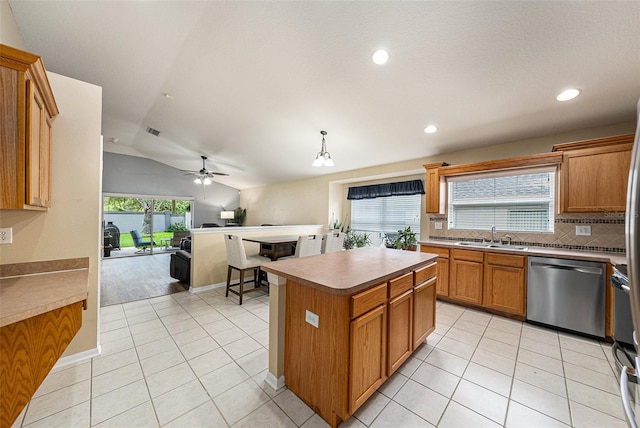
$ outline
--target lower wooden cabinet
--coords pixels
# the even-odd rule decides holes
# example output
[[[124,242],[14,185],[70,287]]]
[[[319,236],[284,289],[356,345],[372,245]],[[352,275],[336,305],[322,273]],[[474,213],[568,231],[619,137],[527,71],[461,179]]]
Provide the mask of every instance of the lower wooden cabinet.
[[[526,276],[525,272],[526,262],[525,256],[503,254],[487,253],[486,258],[483,303],[486,307],[513,314],[526,316],[526,303],[525,299],[526,293]]]
[[[388,348],[388,354],[387,375],[391,376],[411,354],[413,350],[413,284],[411,284],[411,288],[407,291],[389,301]]]
[[[0,426],[5,427],[11,426],[43,381],[78,331],[82,324],[82,302],[77,302],[0,328]]]
[[[438,296],[449,296],[449,280],[450,262],[449,264],[450,250],[447,248],[421,245],[421,252],[438,254],[437,265],[437,277],[436,292]]]
[[[435,330],[436,313],[435,309],[436,297],[436,286],[440,278],[434,277],[422,283],[416,285],[414,289],[413,302],[414,307],[413,312],[413,349],[417,349],[426,339],[429,334]]]
[[[353,413],[358,408],[380,387],[386,378],[386,348],[387,328],[386,305],[383,304],[351,321],[350,332],[351,337],[350,346],[349,369],[349,412]]]
[[[449,296],[463,302],[479,305],[481,305],[483,301],[482,295],[483,291],[483,285],[484,253],[480,251],[461,250],[455,249],[451,251],[450,268],[450,273]]]
[[[352,415],[412,353],[435,328],[435,308],[436,264],[433,263],[353,295],[332,294],[287,279],[285,326],[285,349],[284,374],[288,388],[306,403],[327,422],[334,427]]]

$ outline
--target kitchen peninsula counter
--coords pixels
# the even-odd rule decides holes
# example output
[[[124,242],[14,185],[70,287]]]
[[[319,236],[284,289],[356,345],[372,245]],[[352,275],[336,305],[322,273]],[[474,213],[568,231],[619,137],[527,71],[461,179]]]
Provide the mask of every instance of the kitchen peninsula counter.
[[[422,344],[435,327],[436,254],[380,248],[361,248],[351,250],[266,263],[262,267],[268,274],[270,287],[269,354],[269,370],[266,383],[277,389],[285,385],[334,428],[355,412],[410,355]]]

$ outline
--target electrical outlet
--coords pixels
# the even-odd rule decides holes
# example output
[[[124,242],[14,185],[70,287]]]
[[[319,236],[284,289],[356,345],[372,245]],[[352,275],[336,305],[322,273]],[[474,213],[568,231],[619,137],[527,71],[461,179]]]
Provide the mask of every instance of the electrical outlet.
[[[591,226],[576,226],[576,235],[579,236],[591,236]]]
[[[435,222],[434,224],[434,228],[437,230],[441,230],[442,228],[442,222]]]
[[[305,321],[313,326],[317,328],[319,327],[319,316],[316,314],[307,310],[306,309],[305,317]]]
[[[12,242],[12,228],[0,228],[0,244],[11,244]]]

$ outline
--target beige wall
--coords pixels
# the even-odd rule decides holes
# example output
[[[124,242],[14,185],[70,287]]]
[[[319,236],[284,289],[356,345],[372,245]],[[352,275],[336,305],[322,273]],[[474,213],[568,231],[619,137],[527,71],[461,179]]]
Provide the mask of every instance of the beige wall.
[[[0,43],[11,46],[23,50],[27,50],[22,36],[18,28],[14,18],[9,4],[7,0],[0,0]]]
[[[47,73],[60,113],[53,123],[52,158],[52,207],[46,212],[0,211],[0,227],[13,227],[13,244],[0,246],[0,258],[3,264],[33,261],[86,257],[90,257],[88,310],[83,311],[83,326],[67,349],[65,356],[97,348],[97,322],[99,299],[100,210],[101,166],[102,159],[101,140],[101,110],[102,88],[53,73]]]
[[[237,235],[243,238],[269,236],[296,235],[323,234],[323,226],[315,225],[296,225],[298,226],[234,227],[194,229],[191,231],[192,241],[191,282],[192,289],[209,286],[219,286],[226,283],[227,267],[226,249],[224,239],[224,234],[230,234]],[[259,254],[259,244],[245,241],[244,245],[247,256]],[[234,281],[239,277],[235,270],[233,276]]]
[[[275,223],[280,224],[319,224],[328,225],[334,219],[349,220],[350,210],[346,198],[346,188],[352,185],[359,185],[374,181],[399,181],[425,177],[422,164],[443,161],[453,164],[461,164],[548,152],[556,144],[635,132],[635,122],[627,122],[609,126],[585,129],[521,141],[449,153],[367,168],[320,176],[316,178],[258,187],[242,190],[239,204],[247,209],[247,224]],[[429,226],[429,217],[424,213],[421,218],[421,231],[427,231]]]

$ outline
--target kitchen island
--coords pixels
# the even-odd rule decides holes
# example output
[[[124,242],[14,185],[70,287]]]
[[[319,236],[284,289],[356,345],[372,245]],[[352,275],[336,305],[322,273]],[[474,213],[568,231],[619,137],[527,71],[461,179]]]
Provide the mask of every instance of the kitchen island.
[[[425,340],[435,327],[436,254],[377,248],[358,249],[267,263],[261,267],[268,272],[270,286],[269,371],[266,382],[276,389],[285,385],[334,428],[355,412],[382,384]]]

